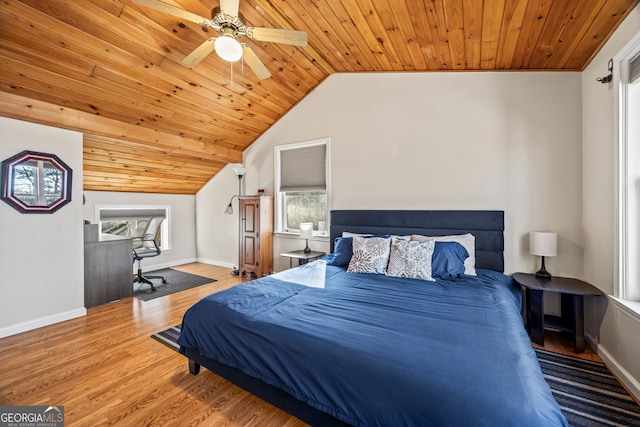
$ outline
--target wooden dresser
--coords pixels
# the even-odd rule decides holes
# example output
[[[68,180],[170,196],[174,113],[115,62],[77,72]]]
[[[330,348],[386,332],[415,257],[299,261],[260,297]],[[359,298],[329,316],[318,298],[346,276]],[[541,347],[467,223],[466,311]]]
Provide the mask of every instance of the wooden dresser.
[[[239,270],[241,274],[254,274],[257,278],[273,273],[273,196],[240,196],[239,211],[240,229]]]

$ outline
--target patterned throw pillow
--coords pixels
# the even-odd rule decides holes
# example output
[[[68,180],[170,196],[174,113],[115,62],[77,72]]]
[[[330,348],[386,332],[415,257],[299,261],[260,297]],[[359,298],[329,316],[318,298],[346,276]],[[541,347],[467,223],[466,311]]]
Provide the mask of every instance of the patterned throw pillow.
[[[385,274],[389,258],[391,238],[381,238],[373,237],[365,238],[353,236],[353,255],[346,271],[356,273],[368,273]]]
[[[394,239],[392,243],[389,262],[386,275],[391,276],[403,277],[431,281],[435,281],[432,277],[432,257],[435,246],[434,240],[414,241],[398,240]]]

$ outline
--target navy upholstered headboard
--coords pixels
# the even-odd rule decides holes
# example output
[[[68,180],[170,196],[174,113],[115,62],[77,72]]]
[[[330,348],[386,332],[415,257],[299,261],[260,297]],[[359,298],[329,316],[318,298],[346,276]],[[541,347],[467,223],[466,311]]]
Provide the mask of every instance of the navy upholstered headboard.
[[[330,245],[332,252],[335,239],[341,236],[344,231],[359,233],[406,235],[417,234],[431,236],[438,236],[470,233],[475,236],[476,246],[476,267],[495,271],[504,272],[504,211],[450,210],[335,210],[331,212]]]

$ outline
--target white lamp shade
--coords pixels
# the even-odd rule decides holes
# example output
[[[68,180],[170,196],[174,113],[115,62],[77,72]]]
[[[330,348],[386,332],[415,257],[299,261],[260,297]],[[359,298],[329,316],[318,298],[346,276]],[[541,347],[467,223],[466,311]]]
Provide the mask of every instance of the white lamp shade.
[[[215,50],[218,55],[223,59],[229,62],[235,62],[242,58],[242,47],[238,41],[234,38],[227,35],[223,35],[215,39],[214,44]]]
[[[530,232],[530,252],[532,255],[543,256],[557,256],[557,234],[552,232]]]
[[[300,235],[302,238],[309,239],[313,237],[313,223],[309,222],[310,223],[300,223],[299,225],[300,231]]]
[[[232,168],[232,169],[237,176],[242,176],[245,174],[246,170],[241,164],[239,165]]]

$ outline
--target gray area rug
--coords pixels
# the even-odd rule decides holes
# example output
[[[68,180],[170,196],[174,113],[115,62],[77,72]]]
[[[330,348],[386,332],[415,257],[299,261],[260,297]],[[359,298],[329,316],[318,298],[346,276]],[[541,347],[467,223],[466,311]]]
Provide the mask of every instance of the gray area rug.
[[[607,368],[604,364],[541,350],[535,349],[544,377],[550,386],[553,394],[567,419],[570,427],[630,426],[640,426],[640,407]]]
[[[137,283],[134,284],[134,297],[146,301],[199,286],[217,281],[214,279],[195,275],[168,268],[166,269],[146,272],[145,275],[163,276],[168,283],[164,284],[161,279],[151,279],[157,289],[153,292],[148,284],[141,285]]]

